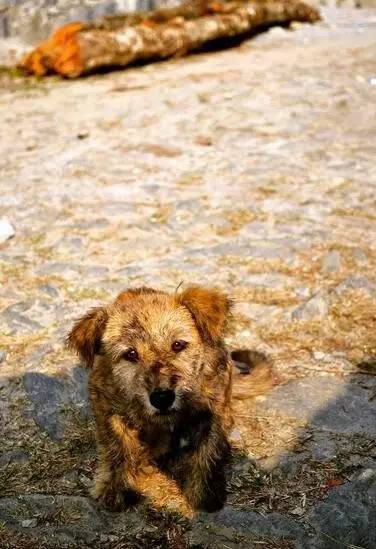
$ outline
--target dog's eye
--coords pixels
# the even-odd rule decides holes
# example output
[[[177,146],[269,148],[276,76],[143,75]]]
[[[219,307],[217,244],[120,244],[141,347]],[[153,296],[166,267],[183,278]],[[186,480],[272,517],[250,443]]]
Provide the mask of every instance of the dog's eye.
[[[179,352],[183,350],[187,347],[188,343],[186,341],[180,340],[176,340],[178,341],[174,341],[172,345],[172,350],[176,352]]]
[[[132,362],[136,362],[138,359],[138,354],[136,350],[131,348],[132,349],[128,349],[123,355],[123,358],[128,361]]]

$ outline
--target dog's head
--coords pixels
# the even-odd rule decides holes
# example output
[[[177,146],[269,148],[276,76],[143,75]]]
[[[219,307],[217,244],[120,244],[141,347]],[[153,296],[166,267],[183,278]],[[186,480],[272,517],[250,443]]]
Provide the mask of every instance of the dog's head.
[[[112,305],[93,309],[76,323],[68,337],[68,344],[77,351],[87,367],[105,369],[118,394],[128,406],[135,404],[151,417],[169,416],[182,409],[187,401],[200,401],[203,377],[211,373],[207,371],[222,351],[222,338],[230,308],[230,300],[219,291],[198,287],[191,287],[180,293],[169,294],[145,288],[127,290],[119,295]]]

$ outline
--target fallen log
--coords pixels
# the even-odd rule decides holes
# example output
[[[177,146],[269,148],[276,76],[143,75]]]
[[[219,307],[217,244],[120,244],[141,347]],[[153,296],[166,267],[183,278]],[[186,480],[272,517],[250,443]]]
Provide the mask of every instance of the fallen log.
[[[73,78],[105,68],[125,67],[135,62],[150,61],[185,55],[219,39],[241,37],[262,26],[279,23],[286,24],[295,21],[312,23],[320,19],[318,11],[306,4],[297,0],[213,0],[193,0],[175,8],[115,16],[105,17],[89,23],[71,23],[60,28],[46,41],[41,44],[23,59],[20,66],[29,73],[40,76],[48,74],[58,74],[64,77]]]

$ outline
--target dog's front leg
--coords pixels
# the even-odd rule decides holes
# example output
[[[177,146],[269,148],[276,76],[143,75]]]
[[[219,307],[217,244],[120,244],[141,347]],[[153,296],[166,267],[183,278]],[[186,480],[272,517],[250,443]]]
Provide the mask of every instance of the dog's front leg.
[[[224,468],[229,458],[230,452],[229,444],[225,435],[220,425],[212,424],[208,435],[202,439],[193,452],[186,456],[184,467],[181,470],[184,476],[183,488],[189,503],[194,509],[212,512],[222,508],[226,499],[226,484]]]
[[[140,495],[136,488],[136,466],[140,453],[140,446],[136,430],[130,429],[119,415],[115,414],[105,418],[101,415],[96,417],[99,458],[99,463],[92,495],[106,507],[115,511],[119,511],[138,502]]]

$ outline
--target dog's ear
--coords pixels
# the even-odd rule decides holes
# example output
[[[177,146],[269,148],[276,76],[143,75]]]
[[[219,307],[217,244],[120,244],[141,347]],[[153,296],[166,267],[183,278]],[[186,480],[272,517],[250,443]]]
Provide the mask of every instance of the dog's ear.
[[[102,307],[98,307],[91,310],[83,317],[77,321],[67,338],[68,347],[76,351],[88,368],[92,368],[94,361],[94,356],[100,353],[101,340],[108,317],[106,309]]]
[[[199,330],[204,339],[211,341],[221,338],[223,335],[232,304],[230,299],[223,293],[214,289],[210,289],[197,286],[188,288],[178,295],[178,299],[180,303],[187,307],[192,315]]]

